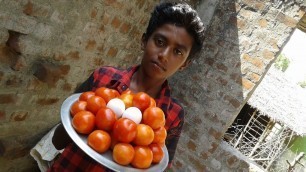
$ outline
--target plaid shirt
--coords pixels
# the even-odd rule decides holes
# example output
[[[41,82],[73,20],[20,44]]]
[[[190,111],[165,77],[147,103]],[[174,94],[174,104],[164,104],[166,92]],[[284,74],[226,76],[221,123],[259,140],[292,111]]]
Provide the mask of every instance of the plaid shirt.
[[[170,91],[167,81],[162,85],[162,88],[156,100],[156,105],[161,108],[164,112],[166,117],[166,122],[165,127],[167,131],[166,146],[168,150],[169,158],[169,168],[174,156],[178,141],[180,136],[184,121],[184,110],[178,103],[175,99],[171,98]],[[120,70],[113,67],[103,67],[94,71],[94,72],[75,92],[83,92],[91,90],[95,90],[100,87],[106,87],[118,90],[120,94],[129,87],[131,79],[138,67],[132,67],[126,70]],[[53,165],[48,171],[109,171],[107,169],[98,163],[81,150],[75,143],[70,143],[65,149],[61,156],[55,161]]]

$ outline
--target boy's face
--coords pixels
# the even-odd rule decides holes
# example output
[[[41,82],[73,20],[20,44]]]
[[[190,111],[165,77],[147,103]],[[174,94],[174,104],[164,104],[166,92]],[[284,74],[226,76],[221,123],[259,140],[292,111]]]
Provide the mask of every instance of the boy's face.
[[[165,24],[160,27],[156,29],[148,39],[147,42],[143,37],[142,44],[142,48],[144,51],[143,58],[141,64],[146,74],[150,77],[161,79],[166,79],[174,74],[178,70],[182,67],[186,66],[188,62],[186,60],[191,50],[193,43],[193,37],[187,32],[185,28],[177,26],[173,24]]]

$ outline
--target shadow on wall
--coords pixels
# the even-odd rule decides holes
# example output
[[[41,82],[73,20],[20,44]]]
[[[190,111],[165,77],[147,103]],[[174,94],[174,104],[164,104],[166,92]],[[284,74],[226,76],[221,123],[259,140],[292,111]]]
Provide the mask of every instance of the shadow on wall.
[[[201,53],[198,57],[186,70],[179,73],[171,79],[173,91],[184,106],[186,112],[184,129],[176,154],[176,160],[173,168],[189,170],[201,170],[214,171],[214,166],[210,161],[213,158],[221,160],[227,156],[216,153],[216,150],[224,133],[240,111],[242,105],[244,100],[243,95],[241,67],[238,32],[236,9],[234,1],[220,1],[215,10],[214,15],[206,32],[206,38],[204,46]],[[201,3],[198,9],[201,10]],[[206,14],[200,11],[199,14]]]

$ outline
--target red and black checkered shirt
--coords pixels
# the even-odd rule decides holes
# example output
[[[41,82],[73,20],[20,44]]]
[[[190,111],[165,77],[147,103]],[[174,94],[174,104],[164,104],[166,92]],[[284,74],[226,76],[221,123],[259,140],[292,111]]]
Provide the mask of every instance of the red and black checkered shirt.
[[[166,122],[165,127],[167,131],[166,146],[168,150],[169,158],[169,168],[174,156],[177,145],[182,129],[184,121],[184,110],[178,103],[175,99],[171,98],[170,90],[167,81],[162,85],[162,88],[156,100],[156,105],[161,108],[164,112],[166,117]],[[138,67],[132,67],[126,70],[120,70],[113,67],[103,67],[94,71],[94,72],[75,92],[83,92],[91,90],[95,90],[100,87],[106,87],[118,90],[120,94],[129,87],[131,79]],[[61,156],[55,161],[53,165],[48,171],[110,171],[98,163],[81,150],[75,143],[70,143],[65,149]]]

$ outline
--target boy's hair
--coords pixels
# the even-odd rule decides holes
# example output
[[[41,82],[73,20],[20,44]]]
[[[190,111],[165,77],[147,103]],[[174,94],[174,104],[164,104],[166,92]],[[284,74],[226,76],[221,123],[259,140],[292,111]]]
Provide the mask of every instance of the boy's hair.
[[[162,3],[156,6],[153,12],[152,12],[150,20],[148,26],[144,35],[144,39],[148,41],[149,38],[155,30],[164,24],[174,24],[177,26],[184,27],[189,34],[194,38],[194,42],[192,47],[191,52],[188,58],[189,59],[193,58],[196,53],[201,50],[203,44],[204,38],[204,34],[205,28],[203,23],[199,17],[196,11],[189,6],[189,5],[185,3],[168,2],[166,3]]]

